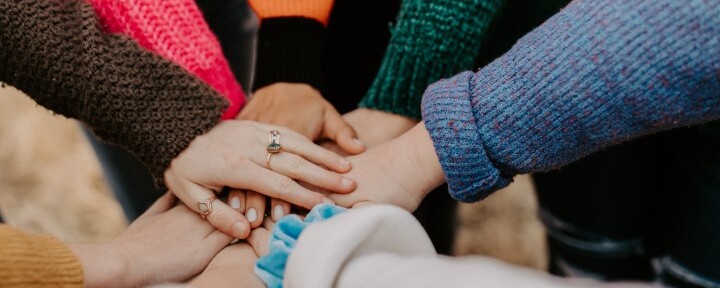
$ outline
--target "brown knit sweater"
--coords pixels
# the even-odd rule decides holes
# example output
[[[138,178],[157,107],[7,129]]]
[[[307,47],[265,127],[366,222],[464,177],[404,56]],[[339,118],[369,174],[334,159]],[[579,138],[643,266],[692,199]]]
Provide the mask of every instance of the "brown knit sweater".
[[[129,38],[102,33],[92,6],[80,0],[14,0],[0,2],[0,80],[26,93],[39,104],[55,112],[84,122],[102,139],[125,147],[133,152],[148,166],[158,182],[162,184],[162,175],[171,160],[184,150],[195,137],[206,132],[216,125],[227,106],[227,102],[213,90],[178,66],[143,49]]]
[[[7,225],[0,224],[0,272],[0,287],[83,287],[83,270],[78,258],[61,242],[49,236],[33,235],[24,233]]]

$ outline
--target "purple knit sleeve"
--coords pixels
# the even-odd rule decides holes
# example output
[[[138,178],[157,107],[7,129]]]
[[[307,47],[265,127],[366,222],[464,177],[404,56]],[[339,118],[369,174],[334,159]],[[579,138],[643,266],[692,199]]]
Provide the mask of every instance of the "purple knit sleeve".
[[[720,117],[720,0],[637,0],[633,1],[577,0],[522,39],[507,53],[476,73],[467,72],[435,83],[426,90],[423,102],[423,118],[432,138],[453,197],[462,201],[476,201],[507,185],[515,174],[550,170],[569,163],[605,147],[662,130],[706,122]]]

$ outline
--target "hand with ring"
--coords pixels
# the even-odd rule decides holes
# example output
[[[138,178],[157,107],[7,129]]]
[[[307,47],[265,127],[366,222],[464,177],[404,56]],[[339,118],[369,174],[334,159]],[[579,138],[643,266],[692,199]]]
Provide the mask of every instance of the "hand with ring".
[[[250,221],[255,228],[261,224],[265,205],[265,196],[285,201],[309,209],[318,204],[332,201],[322,193],[311,191],[297,183],[304,182],[331,192],[342,193],[352,192],[356,186],[355,181],[340,174],[351,170],[350,162],[334,153],[318,146],[308,139],[288,129],[250,121],[228,120],[219,124],[207,133],[194,139],[186,150],[173,160],[170,166],[165,172],[165,182],[168,188],[184,203],[218,229],[237,238],[244,239],[250,234]],[[225,187],[229,187],[231,191],[229,198],[230,206],[220,201],[215,201],[215,194]],[[287,205],[283,213],[289,214],[289,205]],[[248,192],[257,190],[257,194]]]

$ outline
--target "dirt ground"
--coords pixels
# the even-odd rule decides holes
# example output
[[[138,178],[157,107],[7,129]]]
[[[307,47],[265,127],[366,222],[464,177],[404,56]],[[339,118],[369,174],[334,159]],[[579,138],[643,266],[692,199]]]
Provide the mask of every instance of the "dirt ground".
[[[34,232],[54,235],[67,242],[101,242],[111,239],[123,231],[127,225],[120,207],[108,190],[95,155],[80,130],[77,122],[53,115],[11,87],[0,88],[0,212],[6,223]],[[513,185],[482,202],[473,204],[462,204],[459,210],[459,228],[455,248],[457,255],[474,254],[488,255],[517,264],[544,269],[547,255],[544,239],[544,231],[537,218],[537,206],[531,179],[527,176],[519,176]]]

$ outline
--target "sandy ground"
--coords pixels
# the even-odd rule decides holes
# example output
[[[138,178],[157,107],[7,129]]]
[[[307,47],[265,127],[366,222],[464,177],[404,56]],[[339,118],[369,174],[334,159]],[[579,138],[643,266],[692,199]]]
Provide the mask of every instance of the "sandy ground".
[[[127,225],[120,207],[109,192],[94,154],[80,130],[77,122],[57,116],[40,107],[13,88],[0,88],[0,212],[7,223],[35,232],[55,235],[64,241],[77,242],[96,242],[107,241],[122,232]],[[544,239],[544,231],[536,216],[537,207],[530,176],[520,176],[511,186],[480,203],[462,204],[459,210],[459,228],[455,251],[457,255],[476,254],[490,255],[510,262],[537,268],[544,268],[547,255]]]

